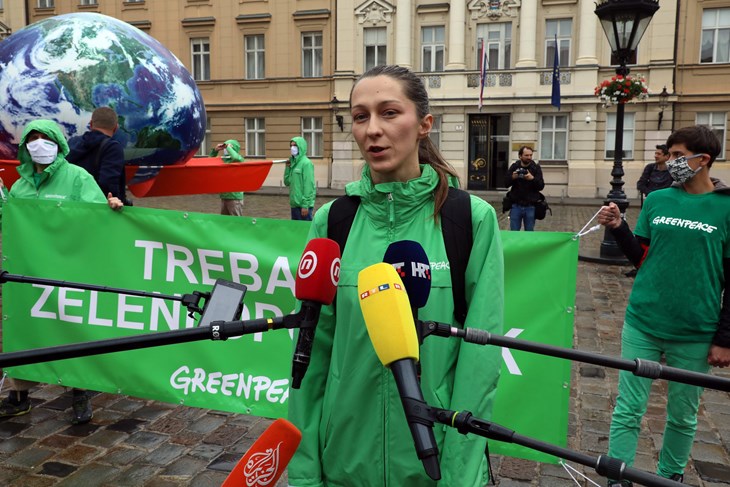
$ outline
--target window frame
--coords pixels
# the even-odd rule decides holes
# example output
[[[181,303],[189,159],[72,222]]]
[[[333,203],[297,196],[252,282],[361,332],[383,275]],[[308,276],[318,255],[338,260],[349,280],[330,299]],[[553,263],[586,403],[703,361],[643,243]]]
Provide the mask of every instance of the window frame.
[[[311,158],[323,158],[324,140],[324,122],[323,117],[311,116],[313,117],[301,117],[300,124],[301,135],[307,143],[307,155]],[[320,124],[317,126],[317,121]]]
[[[246,34],[244,37],[244,79],[249,80],[265,79],[265,63],[266,59],[265,50],[265,34]],[[248,40],[251,39],[255,45],[251,48],[249,48]],[[250,64],[253,64],[253,74],[251,72]],[[253,63],[250,62],[250,58],[253,58]]]
[[[554,59],[554,52],[555,36],[549,32],[551,23],[555,23],[556,27],[557,37],[559,52],[559,64],[560,68],[569,67],[572,57],[572,43],[573,19],[569,17],[567,18],[562,18],[546,19],[545,24],[545,47],[544,51],[545,67],[553,67]],[[567,34],[561,31],[561,27],[565,22],[569,22],[569,30]],[[567,44],[567,55],[563,55],[563,44]]]
[[[307,78],[315,78],[323,76],[323,35],[322,31],[311,31],[309,32],[302,32],[301,38],[302,46],[302,67],[301,76]],[[312,42],[310,46],[305,46],[305,39],[311,38]],[[311,73],[307,75],[307,67],[311,68]],[[307,54],[309,51],[311,59],[307,60]],[[317,37],[320,43],[316,44]]]
[[[441,150],[442,134],[443,116],[439,114],[432,114],[433,118],[433,123],[432,128],[429,134],[429,137],[437,149]]]
[[[622,160],[635,160],[636,113],[634,112],[625,112],[624,117]],[[604,159],[609,160],[614,160],[616,132],[617,113],[608,111],[606,121],[606,129],[604,135],[605,139],[604,148]],[[627,141],[630,142],[630,149],[627,149]]]
[[[210,41],[210,37],[197,37],[193,38],[190,38],[191,62],[191,73],[195,81],[209,81],[211,78],[211,67],[210,63],[211,59]],[[196,46],[201,50],[196,52]],[[199,61],[200,65],[197,64]]]
[[[36,8],[55,8],[55,0],[37,0],[37,4]]]
[[[709,8],[703,9],[701,19],[701,30],[699,44],[699,64],[725,64],[730,63],[730,19],[727,24],[721,24],[720,19],[722,11],[726,11],[726,16],[730,18],[730,12],[730,8],[726,7],[720,7],[716,8]],[[707,61],[703,61],[703,42],[706,33],[712,33],[712,51],[711,60]],[[718,60],[718,48],[720,44],[718,38],[721,31],[727,31],[728,38],[724,47],[726,60]],[[714,24],[711,26],[705,26],[705,14],[711,11],[716,12]]]
[[[495,22],[497,23],[477,24],[477,38],[476,42],[477,70],[481,72],[482,54],[481,55],[482,44],[486,38],[487,45],[488,71],[506,69],[510,69],[512,60],[512,35],[512,22]],[[496,44],[499,55],[495,66],[495,63],[489,53],[493,44]],[[494,32],[498,33],[499,38],[495,41],[488,36]]]
[[[79,5],[84,6],[91,6],[98,5],[98,0],[79,0]]]
[[[367,27],[363,29],[363,46],[364,60],[363,59],[364,72],[375,66],[387,64],[387,27]],[[369,42],[366,38],[369,32],[373,32],[377,33],[377,38],[381,32],[384,34],[384,39],[381,44],[379,39],[376,39],[375,44]],[[374,48],[374,63],[371,67],[368,63],[368,51],[370,48]],[[381,61],[380,57],[384,58]]]
[[[568,161],[569,123],[568,115],[564,114],[541,114],[539,121],[539,147],[540,161]],[[565,152],[564,157],[561,158],[555,157],[555,142],[557,134],[563,134],[564,140],[564,148]],[[550,151],[546,151],[544,147],[545,140],[544,136],[548,132],[552,134],[552,147]],[[557,128],[557,124],[555,123],[558,118],[561,118],[565,120],[565,129]],[[544,122],[547,118],[553,120],[552,126],[548,129],[544,129]]]
[[[196,155],[198,157],[208,157],[209,152],[210,140],[212,132],[211,125],[211,119],[208,115],[206,118],[206,125],[203,139]]]
[[[245,153],[246,151],[245,157],[255,157],[266,158],[266,119],[263,117],[244,117],[244,137],[246,142]]]
[[[697,112],[695,115],[695,121],[696,125],[702,125],[707,127],[714,132],[720,127],[720,123],[714,123],[713,119],[717,116],[718,118],[722,117],[722,137],[719,137],[721,144],[721,152],[716,158],[716,160],[726,161],[725,152],[727,133],[727,122],[728,112],[716,111],[711,111],[709,112]],[[705,115],[709,117],[706,123],[700,120],[701,116],[705,116]]]
[[[444,71],[445,65],[445,51],[446,47],[445,38],[445,34],[446,30],[444,25],[434,25],[430,26],[421,26],[421,72],[440,72]],[[425,39],[427,30],[431,32],[430,39]],[[439,28],[441,31],[441,41],[437,41]],[[426,62],[428,57],[431,69],[427,69]],[[438,60],[440,52],[440,67]]]

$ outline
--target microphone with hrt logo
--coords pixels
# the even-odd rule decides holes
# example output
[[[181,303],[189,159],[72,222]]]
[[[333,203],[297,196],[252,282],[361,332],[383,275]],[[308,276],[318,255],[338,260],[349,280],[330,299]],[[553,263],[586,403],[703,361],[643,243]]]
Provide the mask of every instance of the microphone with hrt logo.
[[[310,362],[312,348],[316,327],[322,306],[331,304],[336,293],[340,270],[340,252],[339,245],[333,240],[325,238],[316,238],[309,241],[304,251],[298,267],[295,283],[295,297],[303,303],[299,312],[302,316],[298,327],[300,328],[292,363],[292,388],[299,389]]]

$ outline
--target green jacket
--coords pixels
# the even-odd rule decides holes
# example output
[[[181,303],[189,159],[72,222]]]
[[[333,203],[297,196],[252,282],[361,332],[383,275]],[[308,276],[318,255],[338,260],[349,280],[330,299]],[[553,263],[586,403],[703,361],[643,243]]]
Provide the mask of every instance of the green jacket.
[[[69,148],[66,140],[57,124],[49,120],[36,120],[28,124],[22,134],[19,147],[18,156],[20,163],[17,170],[20,177],[13,185],[7,198],[43,199],[103,203],[107,201],[105,196],[92,176],[85,170],[79,166],[68,163],[64,157],[69,153]],[[43,172],[35,177],[35,167],[25,143],[28,135],[33,130],[44,133],[59,146],[58,154],[55,160],[45,168]],[[5,202],[0,197],[0,220],[2,217],[2,207]]]
[[[421,318],[453,324],[453,300],[450,275],[440,223],[435,223],[433,191],[438,183],[438,175],[426,164],[420,177],[404,183],[373,184],[366,166],[361,180],[346,185],[347,194],[360,196],[361,200],[342,258],[335,317],[332,306],[323,307],[317,328],[310,366],[300,389],[290,391],[289,418],[303,432],[303,439],[288,469],[290,486],[422,487],[426,486],[481,487],[487,483],[487,463],[484,453],[486,439],[472,435],[466,436],[449,427],[436,425],[434,431],[440,454],[442,481],[438,483],[427,477],[416,453],[392,374],[378,360],[368,336],[359,305],[357,287],[358,271],[382,260],[387,247],[393,242],[407,239],[419,241],[431,261],[432,287],[427,305],[418,312]],[[437,407],[470,411],[477,417],[489,420],[502,361],[499,347],[485,347],[429,336],[421,348],[422,388],[426,402]],[[466,294],[469,311],[465,325],[501,334],[503,326],[503,253],[495,210],[482,199],[471,197],[474,242],[466,272]],[[327,237],[328,203],[315,214],[309,238]]]
[[[313,164],[306,154],[308,148],[305,139],[301,137],[295,137],[290,140],[295,143],[300,153],[296,156],[290,156],[290,164],[286,166],[284,174],[284,184],[290,188],[290,207],[295,208],[313,208],[316,194],[316,186],[314,176],[314,168]]]
[[[225,144],[232,146],[227,148],[228,155],[221,156],[224,163],[240,162],[244,162],[244,158],[240,153],[240,144],[236,139],[225,140]],[[243,200],[244,196],[244,192],[226,192],[219,195],[221,199],[232,200]],[[213,147],[209,155],[211,157],[217,157],[219,151]]]

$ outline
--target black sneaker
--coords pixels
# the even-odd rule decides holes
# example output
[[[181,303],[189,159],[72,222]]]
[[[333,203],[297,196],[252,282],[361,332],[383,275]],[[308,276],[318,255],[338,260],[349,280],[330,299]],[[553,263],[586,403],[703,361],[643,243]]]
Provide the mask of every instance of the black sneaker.
[[[618,480],[609,480],[607,484],[607,487],[633,487],[633,483],[631,481],[625,480],[620,481]]]
[[[682,483],[684,479],[683,474],[674,474],[668,479],[673,480]]]
[[[90,400],[86,391],[74,391],[72,402],[72,412],[71,423],[76,425],[88,423],[93,418],[93,413]]]
[[[9,400],[9,398],[3,398],[0,402],[0,418],[3,418],[19,416],[29,413],[31,409],[31,404],[30,400],[27,396],[26,399],[21,401],[17,404]]]

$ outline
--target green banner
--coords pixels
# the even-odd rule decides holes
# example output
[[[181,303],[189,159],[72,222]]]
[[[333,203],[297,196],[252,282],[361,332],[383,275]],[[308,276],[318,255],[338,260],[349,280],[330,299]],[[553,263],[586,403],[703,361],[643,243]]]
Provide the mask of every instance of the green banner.
[[[282,316],[294,310],[294,273],[306,241],[309,223],[284,220],[246,218],[131,207],[118,214],[101,205],[16,199],[3,208],[3,270],[16,274],[172,295],[209,291],[217,277],[247,285],[242,319]],[[224,342],[201,341],[9,368],[5,371],[11,376],[212,409],[270,417],[286,416],[291,367],[292,331],[282,330],[234,338]],[[3,339],[5,352],[195,327],[196,323],[178,301],[19,283],[6,283],[3,287]],[[569,234],[544,232],[504,232],[506,302],[505,335],[566,347],[571,347],[578,244]],[[568,361],[505,349],[503,370],[492,420],[521,434],[566,446],[570,367]],[[545,461],[555,460],[527,449],[491,442],[491,452]]]

